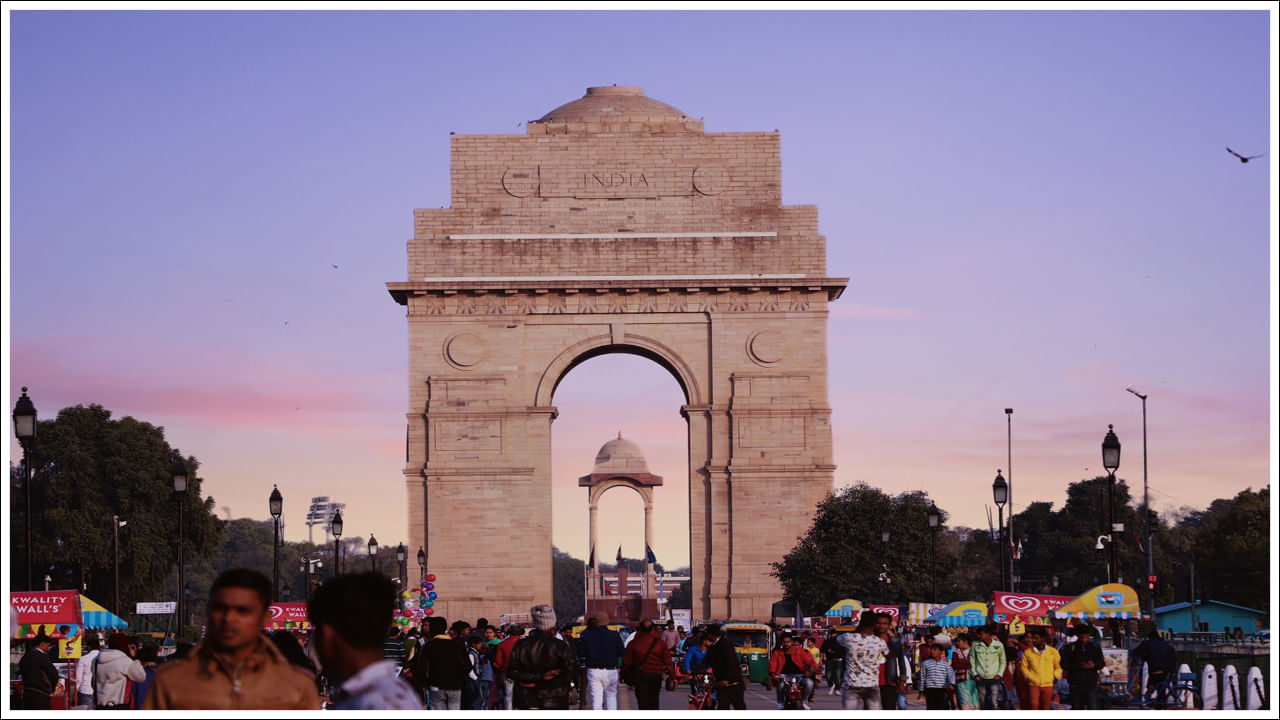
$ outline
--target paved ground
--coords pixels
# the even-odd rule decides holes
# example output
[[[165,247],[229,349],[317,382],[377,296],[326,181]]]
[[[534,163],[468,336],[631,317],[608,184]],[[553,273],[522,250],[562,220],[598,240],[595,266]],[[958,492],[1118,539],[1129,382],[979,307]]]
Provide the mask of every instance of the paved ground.
[[[771,710],[776,708],[776,696],[773,690],[766,690],[762,684],[752,684],[744,694],[748,710]],[[660,710],[688,710],[688,688],[685,684],[674,691],[662,691],[660,697]],[[841,710],[841,699],[838,694],[833,696],[828,694],[828,688],[824,686],[818,688],[811,706],[813,710]],[[634,691],[629,688],[622,686],[619,693],[619,709],[636,710]],[[924,710],[924,702],[915,700],[915,692],[908,694],[908,710]]]

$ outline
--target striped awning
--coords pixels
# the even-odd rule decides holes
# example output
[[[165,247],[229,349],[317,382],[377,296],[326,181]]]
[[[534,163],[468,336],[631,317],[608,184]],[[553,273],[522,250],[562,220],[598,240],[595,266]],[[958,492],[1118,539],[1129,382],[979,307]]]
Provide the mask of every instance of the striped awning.
[[[971,601],[957,601],[943,607],[931,614],[927,619],[926,623],[945,627],[966,627],[981,626],[987,624],[987,606],[983,603]]]
[[[103,606],[94,601],[85,595],[80,594],[83,627],[91,629],[107,630],[126,629],[128,625],[125,621],[109,611]]]
[[[1127,619],[1140,617],[1141,611],[1136,590],[1126,585],[1117,583],[1108,583],[1091,589],[1055,611],[1054,616],[1060,618],[1095,619],[1114,618]]]

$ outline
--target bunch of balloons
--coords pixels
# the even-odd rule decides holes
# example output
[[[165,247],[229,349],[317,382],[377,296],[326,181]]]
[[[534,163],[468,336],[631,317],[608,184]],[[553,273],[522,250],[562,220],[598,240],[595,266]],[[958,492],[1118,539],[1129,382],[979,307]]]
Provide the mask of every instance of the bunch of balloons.
[[[402,608],[399,614],[395,619],[395,624],[402,627],[421,622],[425,618],[435,615],[434,602],[438,596],[434,589],[434,582],[437,577],[433,574],[425,574],[420,587],[403,591],[401,595],[401,602]]]

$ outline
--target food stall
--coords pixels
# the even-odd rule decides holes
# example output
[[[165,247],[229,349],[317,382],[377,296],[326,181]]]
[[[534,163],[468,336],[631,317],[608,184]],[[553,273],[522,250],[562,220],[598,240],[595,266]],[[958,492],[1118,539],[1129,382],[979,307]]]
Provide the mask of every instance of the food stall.
[[[9,600],[13,619],[11,623],[11,645],[33,639],[42,634],[57,642],[60,650],[66,649],[70,640],[78,658],[79,640],[83,625],[80,596],[76,590],[55,591],[11,592]],[[51,709],[65,709],[69,706],[66,678],[74,678],[74,658],[69,658],[65,661],[54,663],[64,681],[51,697]],[[11,677],[11,694],[21,695],[21,682]],[[11,667],[16,667],[16,663],[11,663]],[[74,686],[71,690],[74,699]]]
[[[1054,617],[1081,621],[1104,620],[1128,620],[1142,617],[1138,594],[1132,587],[1118,583],[1108,583],[1093,588],[1078,596],[1054,611]],[[1106,664],[1103,670],[1104,684],[1124,684],[1128,679],[1128,652],[1125,648],[1104,647],[1103,652]]]

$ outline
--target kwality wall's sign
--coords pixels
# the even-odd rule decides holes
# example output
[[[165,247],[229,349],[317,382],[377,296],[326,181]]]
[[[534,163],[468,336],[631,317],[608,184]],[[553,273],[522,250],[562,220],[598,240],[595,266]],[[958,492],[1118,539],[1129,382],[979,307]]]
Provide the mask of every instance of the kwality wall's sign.
[[[136,604],[136,614],[143,615],[170,614],[176,612],[176,602],[171,601],[167,602],[140,602]]]
[[[10,603],[16,614],[16,622],[20,625],[63,624],[79,625],[81,621],[80,606],[78,591],[71,590],[61,591],[27,592],[10,592]]]
[[[269,612],[264,627],[268,629],[307,629],[311,627],[308,616],[306,603],[272,603],[269,607]]]
[[[1053,611],[1069,603],[1074,598],[1067,596],[994,592],[992,595],[991,608],[993,620],[998,623],[1009,622],[1015,618],[1029,624],[1048,624]]]

